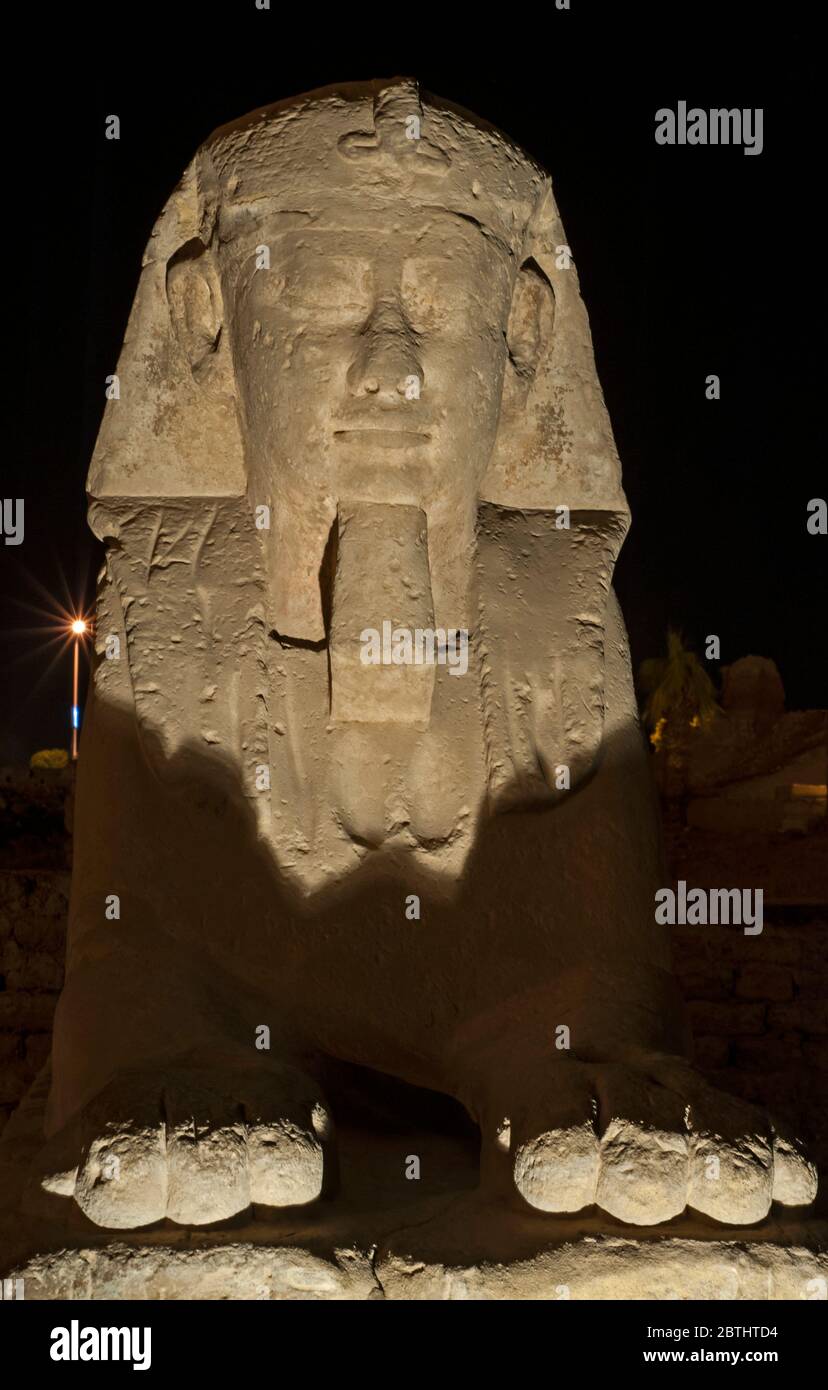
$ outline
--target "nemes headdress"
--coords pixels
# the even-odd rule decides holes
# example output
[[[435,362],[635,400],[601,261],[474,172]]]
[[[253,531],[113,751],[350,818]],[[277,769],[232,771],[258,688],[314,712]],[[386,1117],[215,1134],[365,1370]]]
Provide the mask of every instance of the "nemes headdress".
[[[267,210],[321,217],[331,208],[369,226],[393,217],[395,207],[445,212],[467,219],[508,249],[518,266],[532,264],[546,277],[555,295],[555,330],[548,355],[538,368],[520,420],[502,431],[481,490],[481,501],[533,508],[559,505],[626,512],[618,459],[595,368],[587,318],[548,176],[507,137],[473,116],[421,92],[411,79],[334,86],[267,107],[215,131],[199,150],[153,228],[119,365],[120,399],[108,403],[87,482],[91,497],[236,496],[246,492],[245,449],[231,399],[208,399],[194,378],[173,331],[168,300],[167,265],[194,241],[208,248],[217,235],[227,239]]]

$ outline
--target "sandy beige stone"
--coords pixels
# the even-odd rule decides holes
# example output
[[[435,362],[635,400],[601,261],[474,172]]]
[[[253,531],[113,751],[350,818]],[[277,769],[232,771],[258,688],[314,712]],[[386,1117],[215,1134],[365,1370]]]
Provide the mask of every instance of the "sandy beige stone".
[[[502,134],[404,80],[335,87],[262,110],[218,131],[202,146],[154,227],[89,478],[91,525],[107,545],[97,608],[95,680],[80,758],[67,976],[54,1027],[53,1077],[34,1185],[106,1229],[211,1225],[264,1205],[304,1210],[335,1180],[337,1094],[325,1094],[325,1059],[334,1058],[454,1097],[480,1126],[484,1191],[508,1192],[526,1216],[587,1210],[647,1228],[694,1208],[726,1224],[761,1220],[772,1201],[809,1203],[815,1176],[793,1135],[780,1140],[761,1111],[725,1101],[681,1061],[689,1046],[665,930],[654,922],[654,891],[665,882],[646,752],[637,725],[626,635],[611,581],[628,520],[617,455],[593,359],[588,323],[548,176]],[[357,654],[363,630],[383,624],[469,631],[468,669],[366,666]],[[590,1262],[587,1288],[605,1287]]]

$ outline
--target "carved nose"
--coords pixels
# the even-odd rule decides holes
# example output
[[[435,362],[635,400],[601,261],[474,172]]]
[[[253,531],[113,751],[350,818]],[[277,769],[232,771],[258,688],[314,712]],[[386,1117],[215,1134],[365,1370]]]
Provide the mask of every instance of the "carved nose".
[[[409,372],[406,376],[399,379],[394,388],[399,396],[409,399],[418,398],[422,384],[422,372]],[[375,377],[369,376],[364,379],[362,385],[363,392],[368,395],[377,395],[382,390],[380,381]]]
[[[362,332],[358,348],[348,373],[348,385],[353,395],[370,396],[394,405],[405,399],[419,398],[424,384],[424,375],[411,331],[402,314],[385,305],[374,313]]]

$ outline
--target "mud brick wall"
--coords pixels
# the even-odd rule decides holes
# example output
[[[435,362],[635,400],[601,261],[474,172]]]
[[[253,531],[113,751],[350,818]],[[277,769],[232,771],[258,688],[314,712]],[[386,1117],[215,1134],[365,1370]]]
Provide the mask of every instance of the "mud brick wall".
[[[822,1172],[828,1174],[828,907],[766,905],[762,934],[747,937],[739,926],[672,927],[674,961],[688,1005],[693,1032],[696,1063],[712,1083],[746,1100],[763,1105],[790,1122],[807,1138]]]

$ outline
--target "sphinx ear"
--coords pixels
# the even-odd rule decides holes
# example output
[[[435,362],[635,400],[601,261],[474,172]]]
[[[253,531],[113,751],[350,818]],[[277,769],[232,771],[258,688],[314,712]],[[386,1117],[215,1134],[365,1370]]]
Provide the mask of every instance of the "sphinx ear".
[[[555,296],[551,283],[535,260],[529,257],[521,266],[514,289],[506,336],[510,364],[517,379],[513,384],[517,387],[529,388],[539,364],[550,351],[555,318]]]
[[[224,315],[220,281],[211,254],[199,239],[193,239],[180,248],[167,264],[166,289],[170,316],[177,339],[199,385],[207,385],[217,370]]]

